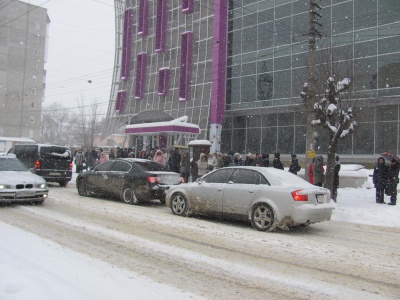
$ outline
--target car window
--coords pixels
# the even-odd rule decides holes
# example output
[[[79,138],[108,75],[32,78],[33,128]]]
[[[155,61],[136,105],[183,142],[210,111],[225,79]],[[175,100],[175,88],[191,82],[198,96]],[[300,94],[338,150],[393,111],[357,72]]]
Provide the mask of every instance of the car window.
[[[232,175],[229,181],[232,181],[233,183],[242,184],[250,184],[259,185],[261,182],[261,176],[259,172],[252,170],[241,169],[237,169]]]
[[[28,170],[18,159],[10,158],[2,159],[4,158],[0,159],[0,171],[28,171]]]
[[[94,171],[108,171],[110,170],[113,163],[113,161],[107,161],[95,167]]]
[[[114,165],[112,166],[111,171],[120,172],[129,172],[131,169],[131,165],[129,163],[122,161],[115,161]]]
[[[71,160],[71,153],[69,149],[65,147],[57,146],[43,146],[41,147],[40,148],[40,154],[41,158],[44,158],[54,160]]]
[[[149,161],[135,161],[135,165],[139,166],[143,171],[170,171],[163,165],[155,162]]]
[[[206,175],[203,177],[203,181],[210,183],[227,183],[229,178],[234,170],[235,169],[219,169],[221,170],[216,170],[216,171]]]
[[[15,149],[14,153],[17,157],[18,158],[26,159],[27,158],[32,159],[36,159],[38,154],[38,146],[36,145],[28,145],[24,146],[20,145],[22,146],[16,146]]]

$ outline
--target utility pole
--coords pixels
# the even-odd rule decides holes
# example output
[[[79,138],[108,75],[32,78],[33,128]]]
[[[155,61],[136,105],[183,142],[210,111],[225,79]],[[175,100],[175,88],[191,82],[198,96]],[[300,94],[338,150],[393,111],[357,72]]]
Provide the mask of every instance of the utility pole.
[[[308,174],[308,169],[312,161],[316,154],[315,149],[315,141],[313,125],[311,124],[314,118],[314,110],[313,108],[316,101],[316,76],[315,71],[316,41],[316,37],[322,37],[321,33],[317,30],[317,26],[322,28],[322,25],[316,20],[322,17],[318,12],[322,8],[315,2],[318,0],[310,0],[309,22],[308,57],[308,73],[309,71],[308,84],[304,88],[305,92],[307,96],[304,97],[305,103],[305,110],[307,114],[306,133],[306,169],[305,176],[306,180],[309,179]]]

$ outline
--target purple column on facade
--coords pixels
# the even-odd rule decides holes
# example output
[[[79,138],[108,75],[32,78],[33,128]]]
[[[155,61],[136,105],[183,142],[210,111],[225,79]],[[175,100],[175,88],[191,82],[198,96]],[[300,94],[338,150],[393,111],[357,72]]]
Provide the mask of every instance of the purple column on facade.
[[[144,91],[145,83],[146,68],[146,64],[147,54],[145,53],[141,53],[137,55],[136,62],[136,68],[135,89],[135,99],[141,99],[143,95]]]
[[[182,13],[187,14],[189,14],[193,12],[194,8],[194,0],[182,0],[182,5],[181,7]]]
[[[130,70],[131,47],[132,31],[132,8],[129,8],[125,10],[124,18],[123,39],[122,51],[121,68],[121,80],[127,80]]]
[[[156,53],[164,52],[165,51],[166,31],[167,22],[166,7],[166,0],[157,0],[156,22],[155,35],[155,43],[154,47]]]
[[[121,113],[124,107],[126,95],[126,91],[124,90],[119,90],[117,94],[117,98],[115,106],[115,110],[117,113]]]
[[[180,101],[184,101],[188,100],[190,83],[191,75],[192,53],[192,32],[184,32],[181,36],[180,65],[179,84],[178,95]]]
[[[212,58],[212,86],[210,112],[210,124],[222,124],[224,115],[225,108],[226,86],[227,50],[227,23],[228,19],[227,6],[227,0],[215,0],[214,5],[213,39]]]
[[[158,95],[161,96],[166,96],[168,93],[169,79],[170,69],[168,68],[163,68],[159,70],[158,75]]]
[[[138,3],[138,30],[137,34],[139,35],[146,36],[148,33],[148,0],[139,0]]]

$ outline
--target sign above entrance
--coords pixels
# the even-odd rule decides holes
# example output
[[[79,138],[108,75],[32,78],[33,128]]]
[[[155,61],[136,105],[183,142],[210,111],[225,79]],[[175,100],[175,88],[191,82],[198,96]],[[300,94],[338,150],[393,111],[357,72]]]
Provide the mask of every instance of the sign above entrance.
[[[157,122],[137,124],[127,125],[125,128],[125,133],[132,135],[145,135],[161,133],[180,133],[199,134],[200,130],[199,126],[195,124],[187,123],[188,116],[184,116],[171,121],[163,122]]]

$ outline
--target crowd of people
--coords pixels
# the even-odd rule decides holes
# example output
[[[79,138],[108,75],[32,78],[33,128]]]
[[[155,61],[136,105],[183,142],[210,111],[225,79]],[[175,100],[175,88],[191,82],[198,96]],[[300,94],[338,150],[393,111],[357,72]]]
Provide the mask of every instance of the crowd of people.
[[[244,158],[238,153],[231,152],[227,153],[216,152],[208,154],[202,153],[197,161],[190,161],[189,150],[181,150],[177,147],[168,153],[165,149],[161,149],[157,146],[151,149],[147,146],[142,150],[136,152],[134,148],[121,148],[111,149],[107,157],[102,148],[97,151],[95,148],[85,150],[77,149],[74,155],[77,173],[92,170],[96,165],[115,158],[139,158],[148,159],[165,166],[173,172],[180,173],[185,183],[188,182],[191,175],[193,181],[211,171],[215,169],[231,166],[245,166],[266,167],[270,167],[269,154],[256,153],[255,155],[248,153]],[[397,157],[392,159],[390,164],[386,166],[384,157],[379,157],[373,173],[373,182],[376,189],[376,203],[385,203],[384,198],[385,194],[390,196],[390,200],[389,205],[396,205],[397,197],[397,189],[399,169],[399,163]],[[323,186],[325,179],[325,171],[323,157],[317,156],[307,170],[308,174],[309,182],[317,186]],[[336,162],[334,170],[333,189],[333,200],[336,202],[338,192],[340,164],[339,156],[336,156]],[[290,166],[288,171],[296,175],[301,169],[296,154],[291,154]],[[283,170],[284,168],[280,158],[280,153],[275,153],[272,162],[272,167]]]

